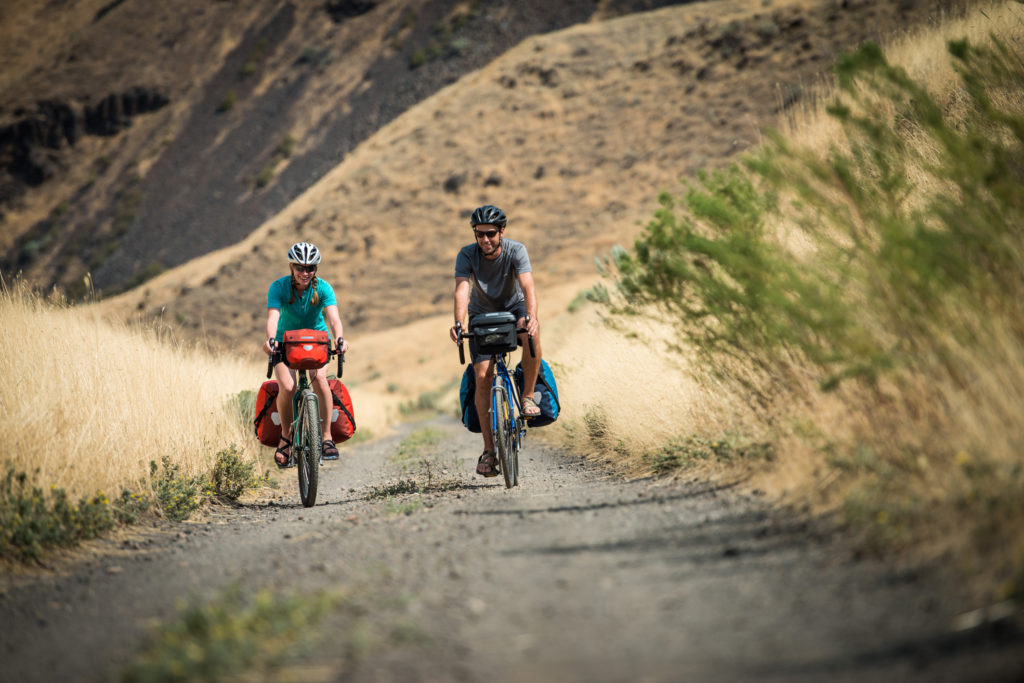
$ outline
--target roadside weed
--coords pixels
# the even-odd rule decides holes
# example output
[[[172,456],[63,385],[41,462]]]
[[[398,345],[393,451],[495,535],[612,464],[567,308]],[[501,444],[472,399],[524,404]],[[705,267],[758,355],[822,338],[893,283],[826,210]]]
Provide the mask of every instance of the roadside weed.
[[[91,538],[112,527],[115,523],[106,494],[99,492],[91,497],[83,497],[76,506],[69,501],[64,490],[53,487],[47,493],[38,487],[29,485],[27,474],[17,472],[10,465],[0,483],[0,558],[9,557],[22,562],[40,562],[45,548],[57,546],[70,547],[85,539]]]
[[[275,595],[265,590],[251,597],[244,595],[240,588],[231,588],[218,598],[207,603],[182,605],[176,618],[155,627],[138,655],[121,671],[116,680],[126,683],[149,681],[224,680],[274,680],[276,671],[314,646],[313,635],[318,632],[312,628],[339,604],[340,597],[323,594],[310,596],[292,595]]]
[[[652,471],[660,475],[667,474],[679,469],[686,469],[695,466],[703,461],[713,460],[719,462],[754,461],[774,460],[774,444],[764,441],[756,441],[730,432],[716,439],[711,439],[692,435],[673,439],[654,451],[647,454],[646,458]]]

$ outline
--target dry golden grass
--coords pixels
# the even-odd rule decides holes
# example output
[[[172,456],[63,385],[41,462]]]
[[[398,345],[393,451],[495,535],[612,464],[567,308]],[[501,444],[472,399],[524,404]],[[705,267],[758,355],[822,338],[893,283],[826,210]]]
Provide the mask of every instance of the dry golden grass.
[[[787,500],[812,503],[818,510],[841,509],[871,547],[907,549],[924,558],[954,557],[979,595],[1006,597],[1024,590],[1018,577],[1024,558],[1024,506],[1021,502],[1020,415],[1024,407],[1024,349],[1010,328],[1018,327],[1024,311],[1008,302],[1020,301],[1020,294],[1004,293],[1007,303],[997,314],[961,308],[951,318],[958,330],[932,329],[923,347],[931,351],[914,366],[889,373],[875,388],[851,384],[830,395],[817,390],[817,376],[801,377],[796,367],[778,413],[787,416],[777,435],[784,455],[772,469],[759,474],[758,485]],[[954,121],[964,101],[947,49],[948,41],[966,38],[973,44],[987,43],[991,35],[1010,46],[1019,46],[1024,38],[1024,7],[1015,2],[994,2],[961,19],[915,34],[885,48],[889,62],[903,67],[912,79],[924,86]],[[819,107],[789,121],[786,137],[823,158],[843,138],[839,125]],[[910,131],[907,140],[923,166],[932,157],[925,138]],[[791,229],[783,231],[787,244],[804,258],[814,259],[814,251]],[[936,178],[923,169],[911,178],[922,195],[936,192]],[[1003,92],[993,97],[1012,111],[1024,111],[1020,92]],[[891,109],[890,101],[866,105],[884,111]],[[881,324],[864,311],[864,325]]]
[[[102,491],[116,496],[124,486],[139,491],[139,480],[148,480],[149,463],[168,455],[188,477],[210,471],[218,452],[235,444],[251,460],[258,454],[253,436],[233,415],[228,400],[242,389],[251,389],[259,369],[233,356],[214,356],[155,330],[108,323],[87,308],[71,308],[46,300],[17,284],[0,289],[0,316],[5,321],[0,336],[0,369],[5,379],[0,390],[0,428],[4,435],[3,458],[18,470],[29,473],[38,485],[63,487],[72,497]]]

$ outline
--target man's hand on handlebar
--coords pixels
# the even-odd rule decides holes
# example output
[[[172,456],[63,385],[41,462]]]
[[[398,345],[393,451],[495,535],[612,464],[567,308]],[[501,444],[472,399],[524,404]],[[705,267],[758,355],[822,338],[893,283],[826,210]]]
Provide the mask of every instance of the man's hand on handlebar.
[[[539,323],[536,317],[532,317],[527,314],[525,321],[525,325],[527,332],[528,336],[532,338],[536,337],[539,331]]]
[[[461,323],[455,323],[450,329],[450,337],[454,343],[460,343],[460,338],[462,331],[462,327]]]

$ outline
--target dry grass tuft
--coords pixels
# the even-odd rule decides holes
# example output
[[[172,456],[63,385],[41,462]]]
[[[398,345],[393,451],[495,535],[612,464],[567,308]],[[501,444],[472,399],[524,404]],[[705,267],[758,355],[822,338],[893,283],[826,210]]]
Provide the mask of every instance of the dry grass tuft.
[[[116,496],[124,486],[139,491],[140,482],[148,482],[149,463],[169,456],[185,476],[193,476],[210,471],[218,452],[236,444],[248,458],[256,459],[258,444],[239,418],[231,400],[242,389],[251,389],[258,370],[231,356],[215,357],[154,327],[146,329],[108,323],[89,308],[69,308],[59,301],[47,300],[17,282],[0,290],[0,317],[5,321],[0,336],[0,371],[5,379],[0,389],[0,426],[5,438],[3,459],[29,474],[38,486],[64,488],[72,498],[102,490]]]

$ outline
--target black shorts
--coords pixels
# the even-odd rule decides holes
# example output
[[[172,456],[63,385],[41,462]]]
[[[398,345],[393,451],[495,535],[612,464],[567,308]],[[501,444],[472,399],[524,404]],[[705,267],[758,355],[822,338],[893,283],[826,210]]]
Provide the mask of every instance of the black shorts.
[[[476,363],[480,361],[491,359],[491,354],[481,354],[476,351],[475,339],[471,337],[469,340],[469,348],[471,359],[471,363]],[[517,321],[525,317],[527,313],[525,301],[522,301],[507,310],[514,315]],[[470,315],[469,320],[470,329],[473,323],[473,315]]]

